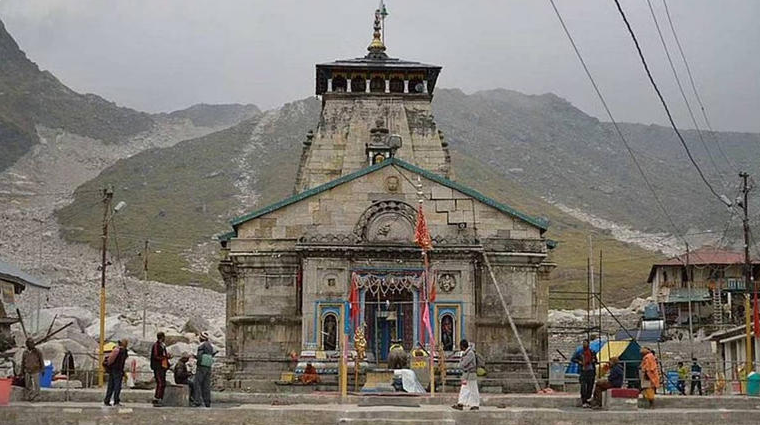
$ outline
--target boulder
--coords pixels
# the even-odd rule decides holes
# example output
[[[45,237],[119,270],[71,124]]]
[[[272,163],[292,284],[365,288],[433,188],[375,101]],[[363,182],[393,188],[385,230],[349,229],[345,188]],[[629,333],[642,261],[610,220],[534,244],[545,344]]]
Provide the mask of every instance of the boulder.
[[[187,321],[184,325],[181,330],[184,333],[192,333],[198,335],[202,332],[211,330],[211,324],[205,319],[199,315],[192,315]]]
[[[197,351],[198,344],[194,344],[183,342],[178,342],[167,347],[167,351],[172,355],[175,360],[179,358],[184,352],[191,354],[195,354]]]
[[[63,379],[61,380],[54,380],[52,383],[52,388],[71,389],[83,388],[82,382],[78,380],[69,380]]]
[[[53,366],[55,372],[60,372],[64,356],[67,350],[71,351],[74,357],[75,368],[84,368],[91,369],[97,367],[97,360],[92,357],[98,353],[94,350],[91,350],[75,341],[68,339],[52,340],[39,345],[38,346],[43,355],[44,361],[50,361]]]

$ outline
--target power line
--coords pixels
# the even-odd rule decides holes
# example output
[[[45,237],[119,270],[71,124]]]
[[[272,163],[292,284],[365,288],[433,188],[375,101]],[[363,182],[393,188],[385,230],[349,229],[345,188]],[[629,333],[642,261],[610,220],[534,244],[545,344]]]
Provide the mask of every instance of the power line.
[[[663,4],[665,9],[667,18],[675,41],[681,57],[684,63],[690,83],[696,99],[700,107],[701,112],[705,122],[717,146],[720,153],[732,169],[736,168],[735,164],[731,161],[722,148],[720,141],[719,141],[715,132],[712,127],[701,98],[698,92],[687,60],[676,32],[666,0],[663,0]]]
[[[697,133],[702,145],[707,153],[708,158],[721,180],[725,184],[725,178],[724,176],[718,167],[705,141],[700,128],[693,113],[691,106],[686,96],[676,69],[675,67],[665,40],[659,25],[651,0],[646,0],[659,37],[666,55],[668,62],[678,87],[680,93],[684,101],[689,115]]]
[[[723,204],[727,204],[723,197],[718,194],[710,183],[705,177],[703,172],[694,158],[689,148],[677,127],[668,106],[657,85],[652,75],[635,34],[620,4],[619,0],[614,0],[618,10],[634,43],[639,56],[645,71],[665,111],[669,121],[681,144],[684,148],[689,159],[697,171],[701,179],[715,197]]]
[[[618,135],[642,177],[647,187],[652,194],[657,204],[667,219],[674,230],[674,234],[682,239],[684,243],[688,245],[681,235],[680,237],[681,232],[679,228],[675,223],[657,194],[632,150],[617,122],[614,118],[609,107],[582,56],[559,11],[555,4],[554,0],[549,0],[561,25],[573,48],[602,105],[605,110],[608,117],[612,123]]]

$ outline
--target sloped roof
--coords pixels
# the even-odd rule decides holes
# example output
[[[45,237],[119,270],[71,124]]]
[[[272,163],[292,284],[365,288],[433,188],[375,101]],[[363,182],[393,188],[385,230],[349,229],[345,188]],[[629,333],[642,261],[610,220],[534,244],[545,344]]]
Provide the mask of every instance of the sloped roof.
[[[5,281],[13,284],[19,287],[23,290],[27,285],[49,290],[51,284],[45,280],[35,277],[21,270],[13,265],[2,260],[0,260],[0,281]]]
[[[498,210],[505,214],[518,218],[538,228],[543,232],[549,227],[546,220],[528,215],[496,201],[464,185],[460,184],[396,158],[392,158],[365,168],[292,196],[270,205],[233,219],[230,222],[236,232],[239,225],[250,220],[254,219],[328,190],[388,166],[398,166],[442,185],[458,191]],[[228,240],[235,235],[228,233],[217,238]]]
[[[722,265],[743,264],[745,260],[743,252],[734,251],[710,246],[704,246],[696,250],[689,252],[688,257],[688,264],[699,265]],[[659,263],[654,264],[654,266],[677,266],[687,264],[687,254],[685,253]],[[751,261],[756,264],[760,264],[757,258],[752,258]]]

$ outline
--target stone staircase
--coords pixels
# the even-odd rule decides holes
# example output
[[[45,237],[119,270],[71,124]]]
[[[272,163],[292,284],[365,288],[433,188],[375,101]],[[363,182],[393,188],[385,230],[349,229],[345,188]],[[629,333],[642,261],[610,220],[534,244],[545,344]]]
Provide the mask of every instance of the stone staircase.
[[[454,411],[439,410],[441,411],[417,410],[410,408],[399,408],[393,411],[383,410],[382,412],[377,410],[355,411],[346,412],[344,416],[338,420],[337,425],[391,425],[395,424],[408,425],[433,425],[437,424],[450,425],[455,425],[456,421],[453,416]]]

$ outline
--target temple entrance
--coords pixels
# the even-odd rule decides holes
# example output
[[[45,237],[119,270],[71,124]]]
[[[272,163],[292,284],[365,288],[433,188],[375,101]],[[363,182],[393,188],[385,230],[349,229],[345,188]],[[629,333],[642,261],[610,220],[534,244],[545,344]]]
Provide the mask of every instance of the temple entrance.
[[[380,362],[386,362],[390,346],[396,342],[401,343],[407,351],[412,348],[414,341],[414,297],[411,290],[406,289],[399,292],[388,293],[384,295],[379,293],[374,297],[369,293],[365,299],[365,321],[367,325],[367,334],[368,348]]]

